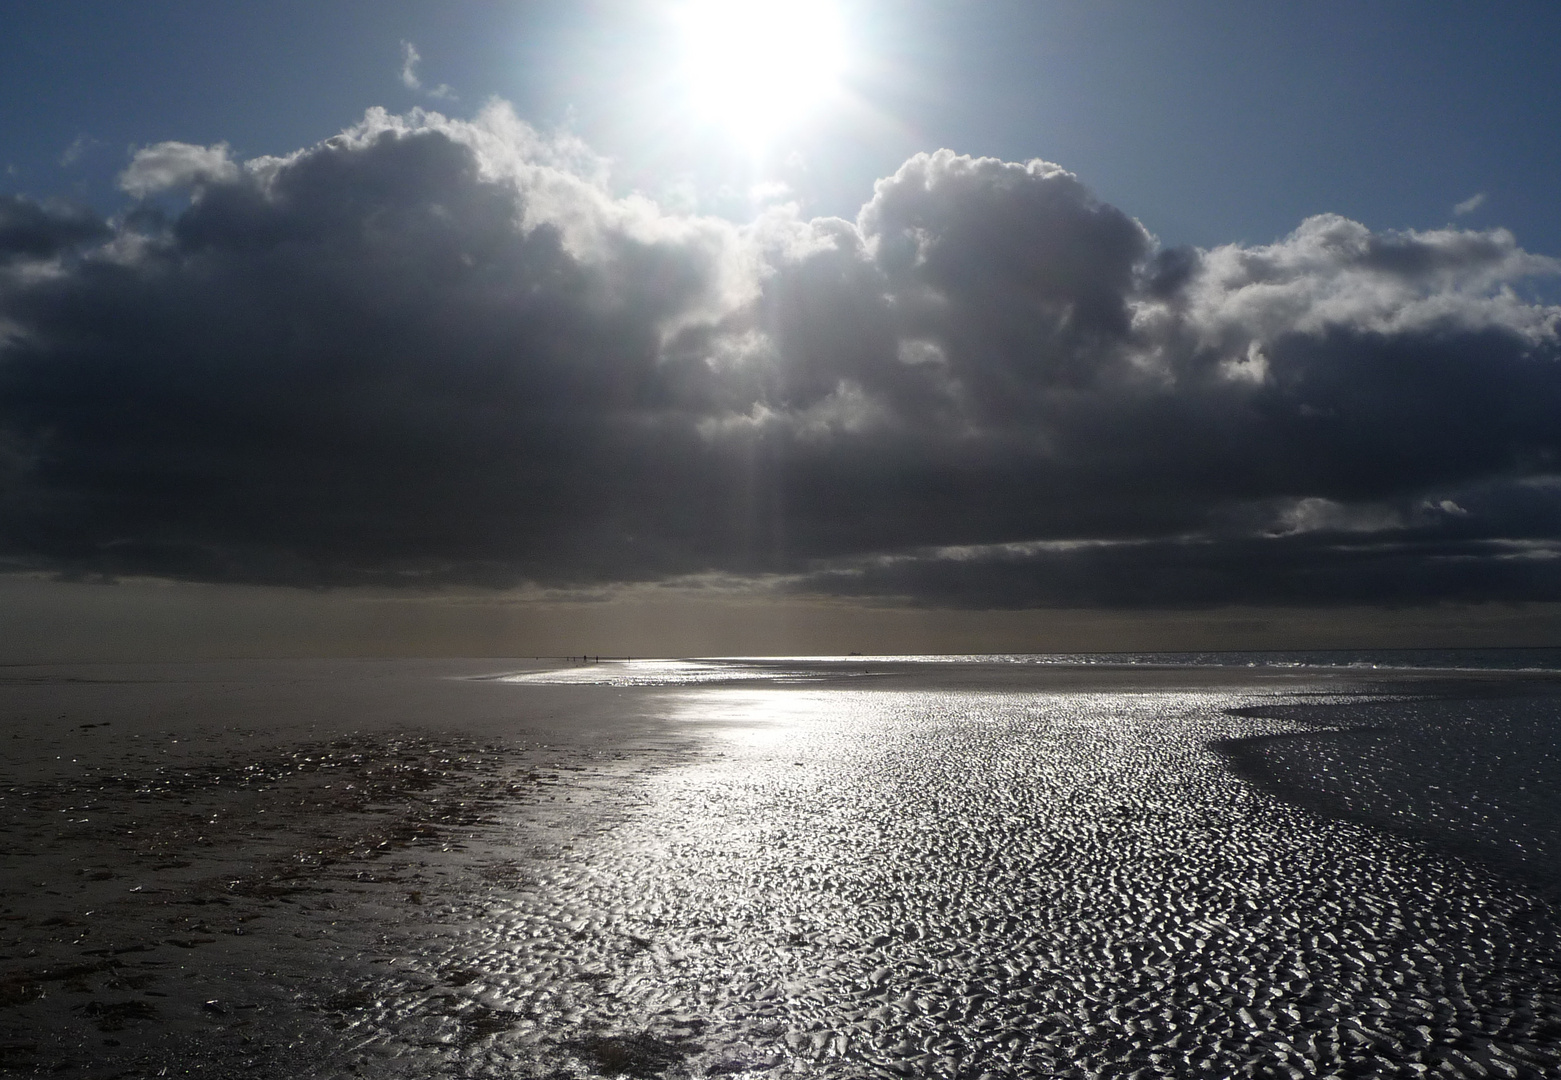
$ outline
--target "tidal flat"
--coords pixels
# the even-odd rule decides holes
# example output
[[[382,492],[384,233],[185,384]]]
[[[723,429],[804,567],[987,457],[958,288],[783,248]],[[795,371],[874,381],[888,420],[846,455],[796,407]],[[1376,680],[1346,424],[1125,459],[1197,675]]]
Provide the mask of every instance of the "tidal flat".
[[[1561,685],[1549,674],[842,658],[829,660],[556,664],[507,661],[401,661],[11,666],[0,677],[0,1073],[64,1076],[685,1077],[1103,1077],[1554,1076],[1561,1071]]]

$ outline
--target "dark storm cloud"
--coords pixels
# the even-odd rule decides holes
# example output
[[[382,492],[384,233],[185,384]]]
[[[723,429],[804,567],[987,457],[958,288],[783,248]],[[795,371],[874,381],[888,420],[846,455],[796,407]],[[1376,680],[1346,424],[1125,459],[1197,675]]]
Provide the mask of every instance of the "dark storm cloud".
[[[76,245],[105,238],[109,232],[107,224],[88,210],[63,204],[41,203],[13,195],[0,195],[0,263],[23,258],[40,259],[52,257]]]
[[[541,137],[498,106],[471,122],[373,112],[356,129],[293,156],[234,162],[225,148],[166,143],[138,153],[121,181],[140,206],[114,225],[16,199],[0,206],[0,244],[13,258],[0,280],[0,552],[16,566],[276,583],[575,584],[752,575],[807,591],[991,606],[1557,598],[1561,376],[1556,310],[1522,300],[1514,285],[1557,268],[1498,230],[1384,234],[1325,215],[1270,246],[1163,250],[1139,224],[1054,165],[922,154],[880,183],[855,223],[772,209],[745,225],[665,213],[645,199],[609,195],[600,163],[575,142]]]

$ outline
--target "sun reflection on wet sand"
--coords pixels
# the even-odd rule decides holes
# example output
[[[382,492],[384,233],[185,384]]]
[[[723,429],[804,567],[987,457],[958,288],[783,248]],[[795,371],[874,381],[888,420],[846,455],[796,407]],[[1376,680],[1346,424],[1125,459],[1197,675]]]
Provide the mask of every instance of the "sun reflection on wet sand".
[[[833,715],[831,694],[827,691],[785,690],[726,690],[722,689],[680,695],[671,702],[670,718],[677,724],[690,726],[726,743],[734,743],[749,750],[767,750],[796,741],[809,723],[828,722]]]
[[[1507,891],[1482,871],[1383,835],[1278,805],[1232,775],[1207,745],[1215,737],[1276,731],[1280,725],[1225,712],[1261,700],[1245,693],[1046,695],[744,688],[676,691],[663,700],[674,721],[713,737],[697,760],[642,778],[637,809],[533,878],[525,868],[474,898],[467,929],[421,959],[430,980],[446,969],[483,972],[482,1007],[511,1019],[512,1027],[463,1050],[467,1070],[501,1073],[524,1062],[594,1075],[640,1060],[645,1075],[854,1076],[1238,1075],[1245,1070],[1411,1075],[1431,1062],[1530,1076],[1558,1061],[1555,932],[1541,898]]]
[[[375,797],[337,805],[342,828],[352,815],[380,814],[384,844],[349,849],[285,877],[255,877],[240,896],[190,878],[185,898],[255,909],[250,937],[189,938],[179,954],[193,975],[215,961],[251,973],[208,1011],[196,1001],[184,1035],[149,1040],[152,1021],[124,1011],[141,1000],[128,961],[72,976],[89,990],[107,978],[94,1015],[58,1011],[51,968],[1,986],[14,1019],[51,1012],[66,1025],[113,1023],[125,1049],[102,1049],[104,1069],[177,1063],[199,1047],[206,1061],[255,1061],[302,1076],[1544,1076],[1561,1067],[1561,945],[1548,896],[1424,843],[1280,802],[1232,771],[1211,743],[1278,736],[1302,729],[1263,708],[1308,697],[1308,687],[1067,692],[970,689],[971,681],[909,689],[869,680],[691,683],[689,669],[668,669],[661,686],[506,683],[499,691],[559,708],[559,693],[628,715],[659,715],[665,732],[631,754],[606,742],[525,750],[473,744],[457,755],[433,741],[361,744],[308,753],[362,772]],[[416,777],[416,817],[384,817],[386,800],[405,798],[378,759],[391,749]],[[210,800],[216,787],[185,778],[187,798]],[[171,1017],[179,998],[153,998],[143,1009]],[[417,823],[438,818],[437,843],[418,838]]]

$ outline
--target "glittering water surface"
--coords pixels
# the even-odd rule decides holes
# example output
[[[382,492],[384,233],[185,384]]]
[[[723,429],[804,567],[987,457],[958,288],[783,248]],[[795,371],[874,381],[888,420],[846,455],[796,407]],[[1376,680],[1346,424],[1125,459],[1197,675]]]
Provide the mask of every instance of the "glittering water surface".
[[[660,689],[622,683],[625,703],[664,715],[684,741],[658,765],[607,754],[549,758],[471,757],[484,797],[466,817],[447,813],[433,847],[405,825],[364,885],[347,891],[349,862],[265,910],[278,928],[242,991],[271,1009],[241,1033],[233,1012],[215,1016],[199,1047],[217,1076],[246,1065],[312,1075],[553,1077],[1552,1076],[1561,1072],[1561,947],[1551,894],[1412,834],[1281,800],[1231,767],[1227,752],[1317,730],[1273,705],[1309,699],[1295,688],[1093,693],[873,688],[871,683],[700,683],[700,670],[667,669]],[[115,1039],[130,1042],[138,1019],[127,1014]],[[1299,755],[1286,782],[1305,783]],[[1549,705],[1527,704],[1532,728]]]
[[[500,681],[519,684],[544,685],[673,686],[760,680],[798,680],[810,677],[807,671],[772,661],[749,663],[735,661],[664,660],[583,662],[577,667],[567,667],[499,676]]]
[[[636,790],[637,812],[546,864],[497,865],[490,888],[469,896],[455,933],[411,945],[403,964],[349,1020],[365,1055],[402,1053],[416,1031],[473,1074],[531,1072],[727,1075],[1146,1076],[1475,1075],[1542,1076],[1561,1068],[1561,971],[1549,904],[1413,842],[1283,806],[1234,776],[1206,746],[1211,740],[1276,732],[1280,724],[1224,714],[1253,700],[1242,694],[1033,695],[737,689],[688,693],[672,703],[682,718],[710,729],[718,755],[663,773]],[[452,983],[468,1011],[427,1015],[428,988]]]

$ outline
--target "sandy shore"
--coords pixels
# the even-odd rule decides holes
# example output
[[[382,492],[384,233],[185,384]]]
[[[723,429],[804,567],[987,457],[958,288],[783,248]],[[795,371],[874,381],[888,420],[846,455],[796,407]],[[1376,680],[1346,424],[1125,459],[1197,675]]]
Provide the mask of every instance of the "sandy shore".
[[[471,661],[17,667],[1,669],[0,1069],[53,1075],[552,1076],[1550,1075],[1561,1066],[1561,952],[1549,893],[1407,830],[1288,798],[1254,749],[1244,779],[1210,745],[1260,747],[1328,725],[1282,711],[1500,694],[1513,678],[1294,671],[1012,669],[873,662],[789,663],[668,686],[621,669]],[[1299,756],[1283,775],[1302,785]]]
[[[522,807],[531,807],[530,857],[544,858],[590,818],[589,790],[595,778],[651,769],[689,743],[608,688],[534,689],[519,707],[515,688],[472,676],[550,666],[512,662],[303,662],[31,666],[0,669],[0,847],[0,1069],[88,1075],[153,1075],[163,1068],[318,1070],[321,1038],[337,1023],[333,1011],[359,991],[355,968],[388,928],[415,935],[444,897],[468,878],[467,843]]]

